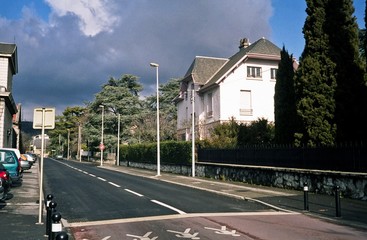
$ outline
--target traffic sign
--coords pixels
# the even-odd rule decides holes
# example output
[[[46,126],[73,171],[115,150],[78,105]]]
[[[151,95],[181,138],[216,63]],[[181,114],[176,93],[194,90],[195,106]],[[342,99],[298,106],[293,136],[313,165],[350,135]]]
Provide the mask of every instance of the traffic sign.
[[[99,146],[99,148],[101,151],[105,149],[105,145],[101,143]]]
[[[44,128],[45,129],[54,129],[55,127],[55,108],[35,108],[34,111],[33,125],[33,129],[42,129],[43,126]]]

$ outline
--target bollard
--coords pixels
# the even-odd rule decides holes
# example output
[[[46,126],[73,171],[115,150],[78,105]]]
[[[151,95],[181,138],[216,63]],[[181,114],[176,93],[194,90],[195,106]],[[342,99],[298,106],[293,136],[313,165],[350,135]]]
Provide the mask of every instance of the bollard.
[[[50,240],[51,238],[51,230],[52,218],[51,220],[52,215],[56,210],[57,203],[53,201],[52,200],[49,204],[49,206],[47,210],[46,221],[46,236],[50,237],[48,239]]]
[[[336,213],[336,217],[341,217],[341,211],[340,196],[340,188],[341,187],[337,186],[335,188],[335,199]]]
[[[57,234],[56,239],[57,240],[68,240],[68,234],[65,232],[59,232],[61,233]]]
[[[307,184],[305,181],[303,189],[304,191],[304,211],[309,211],[308,195],[308,193],[309,189]]]
[[[52,225],[51,229],[52,231],[51,236],[51,240],[54,240],[57,233],[60,233],[62,230],[62,225],[60,221],[61,219],[61,214],[57,212],[55,212],[54,214],[53,212],[51,219],[52,217]]]
[[[46,197],[45,205],[46,207],[46,231],[45,235],[47,236],[49,233],[50,226],[51,220],[51,215],[50,204],[53,198],[53,195],[49,194]]]

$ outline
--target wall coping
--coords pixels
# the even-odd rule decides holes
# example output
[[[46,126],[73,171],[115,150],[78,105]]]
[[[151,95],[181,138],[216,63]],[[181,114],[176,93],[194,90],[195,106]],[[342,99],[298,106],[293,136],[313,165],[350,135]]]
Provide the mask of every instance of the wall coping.
[[[197,162],[196,164],[208,165],[226,167],[224,166],[230,167],[248,169],[258,169],[271,171],[275,171],[290,172],[308,174],[321,175],[325,175],[325,174],[333,176],[350,177],[355,177],[367,179],[367,173],[357,172],[342,172],[340,171],[322,170],[307,169],[291,168],[274,167],[266,166],[247,165],[229,164],[218,163],[206,162]]]

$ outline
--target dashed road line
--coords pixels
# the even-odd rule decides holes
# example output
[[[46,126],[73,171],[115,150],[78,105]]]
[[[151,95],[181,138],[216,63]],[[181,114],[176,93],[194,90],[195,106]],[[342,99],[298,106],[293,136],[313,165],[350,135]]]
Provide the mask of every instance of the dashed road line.
[[[121,186],[112,182],[107,182],[110,184],[116,187],[120,188]]]
[[[98,177],[96,178],[102,181],[105,181],[106,183],[107,180],[101,177]]]
[[[138,193],[128,189],[123,189],[126,191],[140,197],[143,197],[144,195]]]

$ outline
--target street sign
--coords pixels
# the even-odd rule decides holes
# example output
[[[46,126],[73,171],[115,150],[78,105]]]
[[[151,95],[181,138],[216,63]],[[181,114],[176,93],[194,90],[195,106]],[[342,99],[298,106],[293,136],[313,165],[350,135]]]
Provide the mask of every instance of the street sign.
[[[55,108],[35,108],[34,111],[33,125],[33,129],[42,129],[42,125],[44,124],[44,129],[54,129],[55,127]],[[44,111],[44,116],[43,114]]]
[[[99,146],[100,151],[101,150],[104,150],[105,148],[104,144],[101,143]]]

